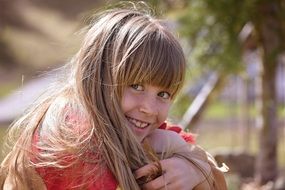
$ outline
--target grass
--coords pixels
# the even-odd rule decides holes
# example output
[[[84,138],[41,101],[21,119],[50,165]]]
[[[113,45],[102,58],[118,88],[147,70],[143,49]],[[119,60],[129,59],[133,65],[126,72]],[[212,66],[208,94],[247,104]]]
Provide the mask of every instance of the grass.
[[[241,149],[257,155],[259,149],[258,142],[258,133],[257,129],[252,129],[250,133],[249,139],[246,138],[239,129],[235,129],[230,126],[226,127],[216,126],[215,127],[214,122],[212,127],[206,127],[199,130],[198,131],[199,136],[197,138],[197,143],[210,152],[214,152],[218,150],[225,149],[229,151],[235,149]],[[279,134],[280,134],[279,138],[278,147],[278,163],[281,168],[285,168],[285,144],[284,131],[282,135],[282,128]]]
[[[0,162],[2,160],[4,156],[3,153],[3,148],[2,150],[4,143],[4,136],[6,135],[7,127],[2,125],[2,127],[0,124],[0,145],[1,149],[0,154]]]
[[[20,87],[18,86],[20,85],[15,82],[11,82],[7,83],[3,83],[3,85],[1,82],[0,94],[0,98],[4,97],[10,93],[12,91],[18,87]]]
[[[204,117],[209,118],[221,119],[228,118],[241,115],[245,111],[249,114],[250,117],[255,117],[257,114],[256,108],[252,105],[247,108],[245,108],[249,110],[245,110],[240,106],[242,105],[235,103],[229,103],[219,101],[213,102],[212,102],[207,109],[207,110]],[[285,105],[279,104],[277,110],[278,115],[280,118],[285,117]]]

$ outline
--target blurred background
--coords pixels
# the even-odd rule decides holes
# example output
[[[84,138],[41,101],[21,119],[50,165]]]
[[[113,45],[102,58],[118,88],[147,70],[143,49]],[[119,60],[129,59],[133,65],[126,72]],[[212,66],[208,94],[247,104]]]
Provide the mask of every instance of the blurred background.
[[[285,189],[285,43],[285,0],[279,0],[226,0],[162,0],[150,0],[145,2],[149,4],[157,15],[163,19],[167,19],[171,27],[180,38],[188,63],[186,83],[171,110],[170,119],[173,123],[178,123],[187,131],[197,133],[197,143],[214,155],[219,163],[225,162],[231,169],[226,175],[229,189],[235,190],[266,189],[278,190]],[[14,119],[18,117],[55,78],[56,72],[45,74],[67,62],[78,49],[82,38],[81,28],[87,24],[94,13],[121,1],[81,0],[12,0],[0,0],[0,144],[3,144],[3,138],[8,127]]]

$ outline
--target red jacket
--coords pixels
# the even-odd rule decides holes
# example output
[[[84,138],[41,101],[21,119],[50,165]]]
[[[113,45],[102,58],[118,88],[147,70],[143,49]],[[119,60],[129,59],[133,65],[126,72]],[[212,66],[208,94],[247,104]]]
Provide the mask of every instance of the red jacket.
[[[101,174],[95,176],[99,176],[94,180],[88,180],[89,182],[88,184],[84,184],[83,178],[80,174],[85,168],[88,173],[88,168],[93,168],[97,166],[89,164],[82,161],[75,166],[63,169],[61,169],[50,167],[46,167],[36,168],[36,170],[39,174],[43,180],[46,186],[47,190],[55,190],[53,189],[59,190],[74,189],[99,190],[116,190],[118,187],[118,183],[115,178],[111,172],[108,168],[102,169],[100,170]],[[180,134],[186,141],[190,143],[194,143],[194,137],[191,133],[187,133],[183,132],[181,128],[177,126],[167,126],[165,122],[164,124],[160,126],[160,129],[165,129],[174,131]],[[34,141],[35,143],[39,142],[39,135],[35,135]],[[84,186],[78,186],[78,184],[82,184],[83,182]],[[78,177],[71,177],[76,176]]]

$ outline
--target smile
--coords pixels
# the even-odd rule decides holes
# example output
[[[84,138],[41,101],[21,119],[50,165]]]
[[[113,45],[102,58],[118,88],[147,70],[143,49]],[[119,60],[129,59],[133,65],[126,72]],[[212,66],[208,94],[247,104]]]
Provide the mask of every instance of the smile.
[[[145,122],[132,118],[126,116],[127,120],[135,126],[135,127],[140,128],[145,128],[149,126],[151,124],[146,122]]]

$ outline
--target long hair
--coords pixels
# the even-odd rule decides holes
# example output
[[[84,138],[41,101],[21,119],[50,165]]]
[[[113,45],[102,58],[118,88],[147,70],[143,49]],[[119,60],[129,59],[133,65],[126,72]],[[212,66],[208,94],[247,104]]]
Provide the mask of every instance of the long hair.
[[[69,64],[64,69],[67,74],[63,81],[47,92],[46,96],[39,101],[35,106],[14,124],[10,130],[10,134],[16,138],[13,148],[2,164],[1,173],[11,173],[16,184],[28,184],[25,174],[25,168],[34,167],[38,168],[44,167],[67,168],[77,164],[78,160],[82,160],[87,163],[95,164],[99,167],[83,169],[81,175],[85,175],[86,179],[95,180],[90,178],[100,168],[107,166],[112,172],[122,189],[140,189],[133,175],[133,171],[150,162],[147,154],[130,129],[126,125],[126,119],[120,107],[123,90],[127,85],[138,83],[145,83],[150,84],[168,89],[174,98],[183,84],[185,67],[185,60],[182,49],[174,36],[169,30],[164,23],[145,12],[134,9],[114,9],[102,12],[90,26],[80,49]],[[33,145],[33,139],[36,133],[40,133],[40,143]],[[31,151],[35,148],[40,151]]]

